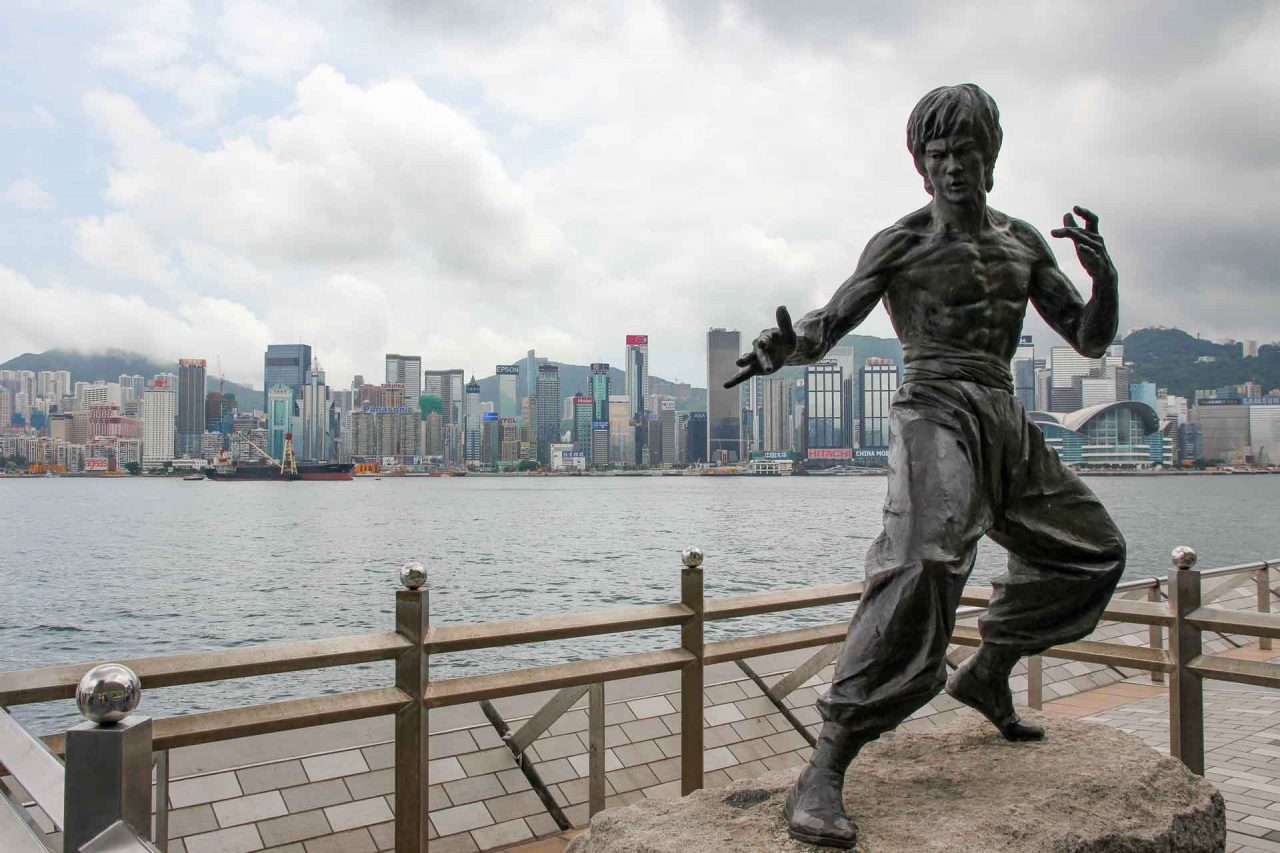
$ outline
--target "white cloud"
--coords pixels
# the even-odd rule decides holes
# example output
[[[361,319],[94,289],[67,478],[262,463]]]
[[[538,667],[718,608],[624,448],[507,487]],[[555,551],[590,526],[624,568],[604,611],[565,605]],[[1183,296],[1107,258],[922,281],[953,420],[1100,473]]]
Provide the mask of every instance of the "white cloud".
[[[17,272],[0,265],[0,302],[6,309],[0,317],[0,330],[15,352],[40,351],[55,347],[85,352],[97,352],[122,347],[166,362],[183,353],[198,357],[226,353],[255,353],[257,369],[251,371],[242,363],[232,377],[252,378],[260,373],[261,353],[269,339],[268,329],[244,307],[222,299],[196,298],[182,301],[172,310],[159,307],[136,295],[124,295],[85,288],[57,286],[38,287]]]
[[[48,210],[54,207],[54,197],[35,180],[27,178],[23,178],[12,183],[4,192],[2,197],[4,201],[25,210]]]
[[[244,74],[290,83],[291,75],[309,68],[315,55],[326,41],[325,29],[314,21],[304,17],[296,10],[288,10],[278,3],[268,4],[251,0],[229,0],[224,6],[219,23],[222,36],[219,51],[224,58]]]

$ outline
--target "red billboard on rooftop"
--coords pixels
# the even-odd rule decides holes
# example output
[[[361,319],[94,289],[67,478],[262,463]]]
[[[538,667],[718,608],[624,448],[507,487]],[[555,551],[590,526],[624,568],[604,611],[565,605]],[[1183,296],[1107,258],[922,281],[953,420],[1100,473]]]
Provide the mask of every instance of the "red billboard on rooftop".
[[[647,335],[636,335],[632,334],[626,336],[626,345],[647,345]]]

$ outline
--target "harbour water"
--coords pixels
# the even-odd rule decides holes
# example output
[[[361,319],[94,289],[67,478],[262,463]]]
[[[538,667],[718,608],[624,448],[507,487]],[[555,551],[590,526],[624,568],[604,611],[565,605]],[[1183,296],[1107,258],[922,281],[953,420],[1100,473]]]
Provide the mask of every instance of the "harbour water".
[[[390,630],[398,566],[411,559],[427,565],[435,623],[486,621],[677,600],[681,548],[702,546],[708,597],[860,579],[865,551],[879,530],[885,479],[873,477],[467,478],[359,480],[351,483],[199,483],[141,478],[0,481],[0,670]],[[1128,578],[1164,574],[1172,545],[1193,545],[1205,567],[1280,556],[1276,521],[1280,476],[1092,478],[1088,481],[1110,509],[1130,543]],[[143,711],[159,716],[390,684],[390,665],[372,665],[148,691]],[[456,655],[433,660],[432,675],[439,678],[675,645],[675,630],[656,631]],[[709,625],[708,639],[847,619],[849,608],[837,607]],[[13,709],[34,731],[51,732],[78,720],[68,702]],[[982,583],[1003,570],[1003,551],[984,540],[973,580]]]

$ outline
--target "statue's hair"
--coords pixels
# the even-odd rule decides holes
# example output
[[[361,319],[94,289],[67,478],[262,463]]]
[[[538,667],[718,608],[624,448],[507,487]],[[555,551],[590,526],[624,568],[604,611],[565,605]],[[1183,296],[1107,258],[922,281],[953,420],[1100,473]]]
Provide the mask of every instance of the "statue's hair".
[[[985,189],[990,192],[994,183],[994,165],[1002,143],[1002,132],[997,105],[990,95],[975,84],[966,83],[960,85],[938,87],[926,94],[912,110],[907,127],[907,145],[913,156],[917,170],[925,179],[926,190],[932,195],[933,190],[923,165],[923,155],[926,144],[935,139],[962,134],[972,135],[983,152],[986,170]]]

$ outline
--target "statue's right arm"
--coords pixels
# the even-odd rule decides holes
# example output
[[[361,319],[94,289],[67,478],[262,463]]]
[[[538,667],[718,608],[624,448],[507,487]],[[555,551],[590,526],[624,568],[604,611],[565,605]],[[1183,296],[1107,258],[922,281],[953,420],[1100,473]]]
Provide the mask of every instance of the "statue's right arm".
[[[827,305],[805,315],[795,323],[796,345],[794,352],[787,360],[788,364],[810,364],[822,359],[843,337],[857,327],[869,314],[885,293],[894,263],[900,259],[908,239],[907,232],[898,224],[876,234],[866,246],[853,273],[836,291]]]

